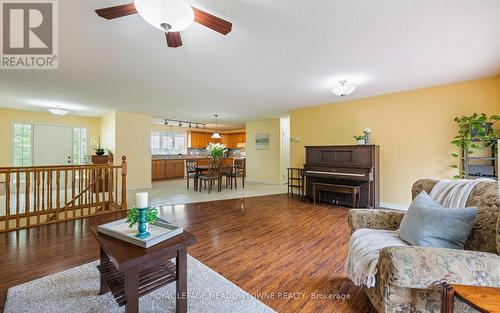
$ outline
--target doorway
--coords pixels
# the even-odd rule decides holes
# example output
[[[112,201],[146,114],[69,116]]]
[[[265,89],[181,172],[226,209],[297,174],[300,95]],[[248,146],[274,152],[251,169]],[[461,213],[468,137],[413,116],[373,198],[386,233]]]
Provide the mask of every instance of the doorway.
[[[68,165],[72,164],[72,134],[73,130],[72,127],[63,126],[41,125],[35,124],[33,134],[33,166],[60,165]]]
[[[290,118],[291,117],[288,116],[280,118],[281,142],[281,178],[282,184],[287,184],[288,169],[290,166]]]

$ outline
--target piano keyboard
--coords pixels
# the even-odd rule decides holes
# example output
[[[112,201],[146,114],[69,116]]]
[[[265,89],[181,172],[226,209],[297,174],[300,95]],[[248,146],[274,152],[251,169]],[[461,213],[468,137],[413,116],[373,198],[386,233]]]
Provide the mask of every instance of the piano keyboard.
[[[356,177],[365,177],[365,175],[363,174],[351,173],[333,172],[316,171],[312,171],[308,170],[307,173],[314,174],[318,174],[335,175],[351,176]]]

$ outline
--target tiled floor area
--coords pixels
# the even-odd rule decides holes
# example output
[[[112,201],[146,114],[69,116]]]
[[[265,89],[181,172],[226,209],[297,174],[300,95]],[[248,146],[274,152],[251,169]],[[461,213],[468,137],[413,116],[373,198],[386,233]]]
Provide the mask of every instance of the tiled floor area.
[[[153,182],[153,189],[128,191],[127,200],[130,208],[135,202],[135,192],[145,191],[149,192],[149,201],[151,206],[156,206],[180,204],[220,200],[259,196],[286,193],[287,189],[285,185],[275,185],[246,182],[245,188],[241,188],[239,181],[239,189],[222,188],[222,192],[217,192],[216,187],[209,195],[207,190],[202,189],[201,192],[193,190],[191,180],[191,189],[186,189],[186,179],[180,179],[176,180],[170,180],[157,182]]]

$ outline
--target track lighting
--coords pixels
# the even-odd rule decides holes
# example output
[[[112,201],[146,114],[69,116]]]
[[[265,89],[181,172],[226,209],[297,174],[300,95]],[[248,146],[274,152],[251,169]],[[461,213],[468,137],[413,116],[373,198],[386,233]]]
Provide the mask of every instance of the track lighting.
[[[190,121],[186,121],[169,119],[164,119],[164,123],[162,123],[166,126],[172,126],[177,125],[180,127],[190,127],[188,128],[197,127],[195,128],[205,127],[206,124],[197,122]]]

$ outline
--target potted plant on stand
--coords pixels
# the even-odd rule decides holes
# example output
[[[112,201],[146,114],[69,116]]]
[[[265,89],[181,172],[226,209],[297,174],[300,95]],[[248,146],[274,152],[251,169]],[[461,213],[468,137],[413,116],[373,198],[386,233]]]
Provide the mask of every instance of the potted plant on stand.
[[[500,119],[499,115],[493,115],[489,117],[484,113],[479,114],[475,113],[470,116],[465,116],[457,117],[453,120],[458,124],[458,133],[451,142],[459,151],[452,153],[452,157],[458,160],[456,164],[450,166],[458,170],[458,173],[453,178],[468,178],[469,174],[470,161],[473,159],[470,155],[474,154],[474,150],[484,150],[489,147],[491,147],[493,155],[496,155],[498,147],[495,144],[500,135],[492,126]],[[477,167],[483,165],[475,165]]]

